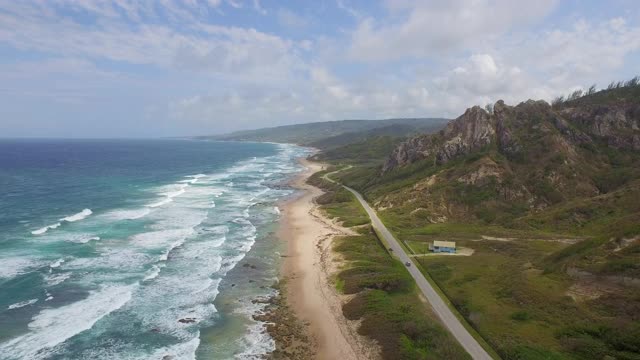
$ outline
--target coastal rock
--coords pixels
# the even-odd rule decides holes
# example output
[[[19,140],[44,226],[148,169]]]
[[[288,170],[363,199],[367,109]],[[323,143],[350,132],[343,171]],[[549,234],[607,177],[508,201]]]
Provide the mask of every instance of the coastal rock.
[[[384,172],[424,159],[433,157],[434,164],[443,164],[459,156],[464,155],[490,144],[495,136],[495,126],[489,114],[478,105],[467,110],[463,115],[449,123],[440,133],[432,135],[423,135],[412,138],[400,144],[386,161],[383,167]]]
[[[263,312],[253,316],[253,319],[265,323],[267,331],[274,340],[276,344],[276,349],[271,353],[267,355],[266,359],[279,360],[289,359],[294,360],[300,360],[312,358],[314,353],[315,341],[308,333],[306,326],[298,319],[293,314],[287,303],[284,292],[277,295],[266,298],[257,298],[251,301],[257,303],[268,304]]]

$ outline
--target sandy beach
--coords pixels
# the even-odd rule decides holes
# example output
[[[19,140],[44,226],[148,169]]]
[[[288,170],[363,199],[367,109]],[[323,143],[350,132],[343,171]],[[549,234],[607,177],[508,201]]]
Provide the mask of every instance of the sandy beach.
[[[350,230],[341,227],[323,216],[313,199],[323,193],[320,189],[305,183],[308,177],[323,168],[321,164],[300,159],[306,170],[296,176],[292,183],[295,188],[302,190],[302,194],[283,205],[279,235],[287,244],[287,255],[283,264],[282,277],[286,280],[287,302],[300,320],[308,325],[309,334],[313,341],[317,359],[341,359],[345,360],[364,359],[374,359],[378,357],[376,346],[356,332],[357,323],[345,319],[342,313],[342,295],[338,293],[330,279],[339,264],[330,248],[333,236],[349,234]]]

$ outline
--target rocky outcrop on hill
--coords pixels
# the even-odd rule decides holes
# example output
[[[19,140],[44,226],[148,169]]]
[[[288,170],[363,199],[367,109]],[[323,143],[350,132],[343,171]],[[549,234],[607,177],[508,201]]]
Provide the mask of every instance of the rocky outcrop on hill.
[[[506,105],[501,99],[494,105],[492,114],[477,106],[467,109],[464,114],[449,123],[445,129],[435,134],[414,137],[399,145],[388,158],[383,167],[384,173],[427,158],[436,165],[440,165],[462,156],[493,146],[505,156],[513,158],[536,148],[536,138],[545,140],[546,145],[552,145],[546,150],[555,150],[570,155],[575,152],[572,147],[598,142],[605,142],[607,146],[628,150],[640,150],[640,104],[628,103],[613,105],[566,107],[556,111],[547,102],[529,100],[514,107]]]
[[[412,138],[401,144],[395,149],[393,154],[384,165],[384,171],[415,162],[422,159],[434,156],[436,164],[443,164],[454,158],[468,153],[488,145],[495,134],[495,127],[486,111],[476,106],[469,109],[460,117],[450,122],[445,129],[434,135],[423,135]]]
[[[582,108],[565,108],[560,111],[560,115],[580,127],[593,136],[603,139],[609,146],[620,149],[640,150],[640,105],[628,104],[623,105],[613,106],[602,105],[581,107]]]

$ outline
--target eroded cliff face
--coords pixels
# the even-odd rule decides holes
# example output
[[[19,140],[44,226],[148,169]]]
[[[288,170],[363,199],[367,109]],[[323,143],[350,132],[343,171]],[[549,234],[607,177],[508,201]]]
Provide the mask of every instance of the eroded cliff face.
[[[508,106],[501,100],[494,105],[492,114],[477,106],[467,109],[464,114],[449,123],[445,129],[436,134],[416,136],[399,145],[388,158],[383,167],[383,173],[421,160],[428,159],[439,166],[459,157],[473,153],[487,147],[494,146],[507,157],[515,157],[524,152],[531,152],[533,138],[549,136],[552,140],[552,149],[571,155],[576,152],[571,147],[604,141],[607,145],[619,149],[640,150],[640,106],[632,103],[613,106],[587,106],[570,108],[554,111],[549,104],[543,101],[528,100],[515,106]]]
[[[414,137],[399,145],[385,163],[383,168],[385,172],[423,159],[433,157],[436,164],[443,164],[459,156],[464,155],[490,144],[495,134],[495,125],[492,121],[491,116],[481,108],[476,106],[466,110],[463,115],[449,123],[446,128],[437,134]]]
[[[607,145],[619,149],[640,150],[640,105],[630,104],[620,104],[622,105],[610,106],[602,105],[577,108],[567,108],[560,111],[559,115],[565,118],[571,123],[582,128],[592,136],[606,141]]]
[[[425,173],[424,179],[417,180],[415,186],[399,190],[378,200],[377,205],[383,208],[405,209],[407,213],[428,215],[429,221],[463,221],[482,215],[482,208],[490,209],[484,213],[499,212],[516,205],[518,209],[508,210],[516,213],[539,212],[551,206],[571,200],[602,195],[607,190],[613,168],[607,154],[608,149],[630,153],[640,150],[640,106],[630,102],[607,105],[584,105],[554,109],[547,102],[529,100],[512,107],[501,101],[495,103],[492,114],[477,106],[466,110],[464,114],[452,121],[440,133],[414,137],[396,147],[383,166],[383,177],[398,169],[420,162],[415,171]],[[454,166],[441,166],[457,159],[465,159]],[[409,174],[415,178],[414,169]]]

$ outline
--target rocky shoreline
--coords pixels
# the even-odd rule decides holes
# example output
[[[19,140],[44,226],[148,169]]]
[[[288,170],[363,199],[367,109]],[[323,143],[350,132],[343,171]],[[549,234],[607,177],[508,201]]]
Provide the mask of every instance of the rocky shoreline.
[[[272,285],[277,290],[277,294],[268,298],[255,299],[253,303],[262,303],[266,304],[264,312],[253,316],[254,320],[266,323],[267,332],[274,340],[277,348],[271,353],[266,356],[266,359],[275,360],[282,360],[287,359],[296,360],[309,359],[313,357],[316,352],[316,344],[312,337],[309,335],[308,326],[295,316],[286,299],[286,287],[279,283]]]

